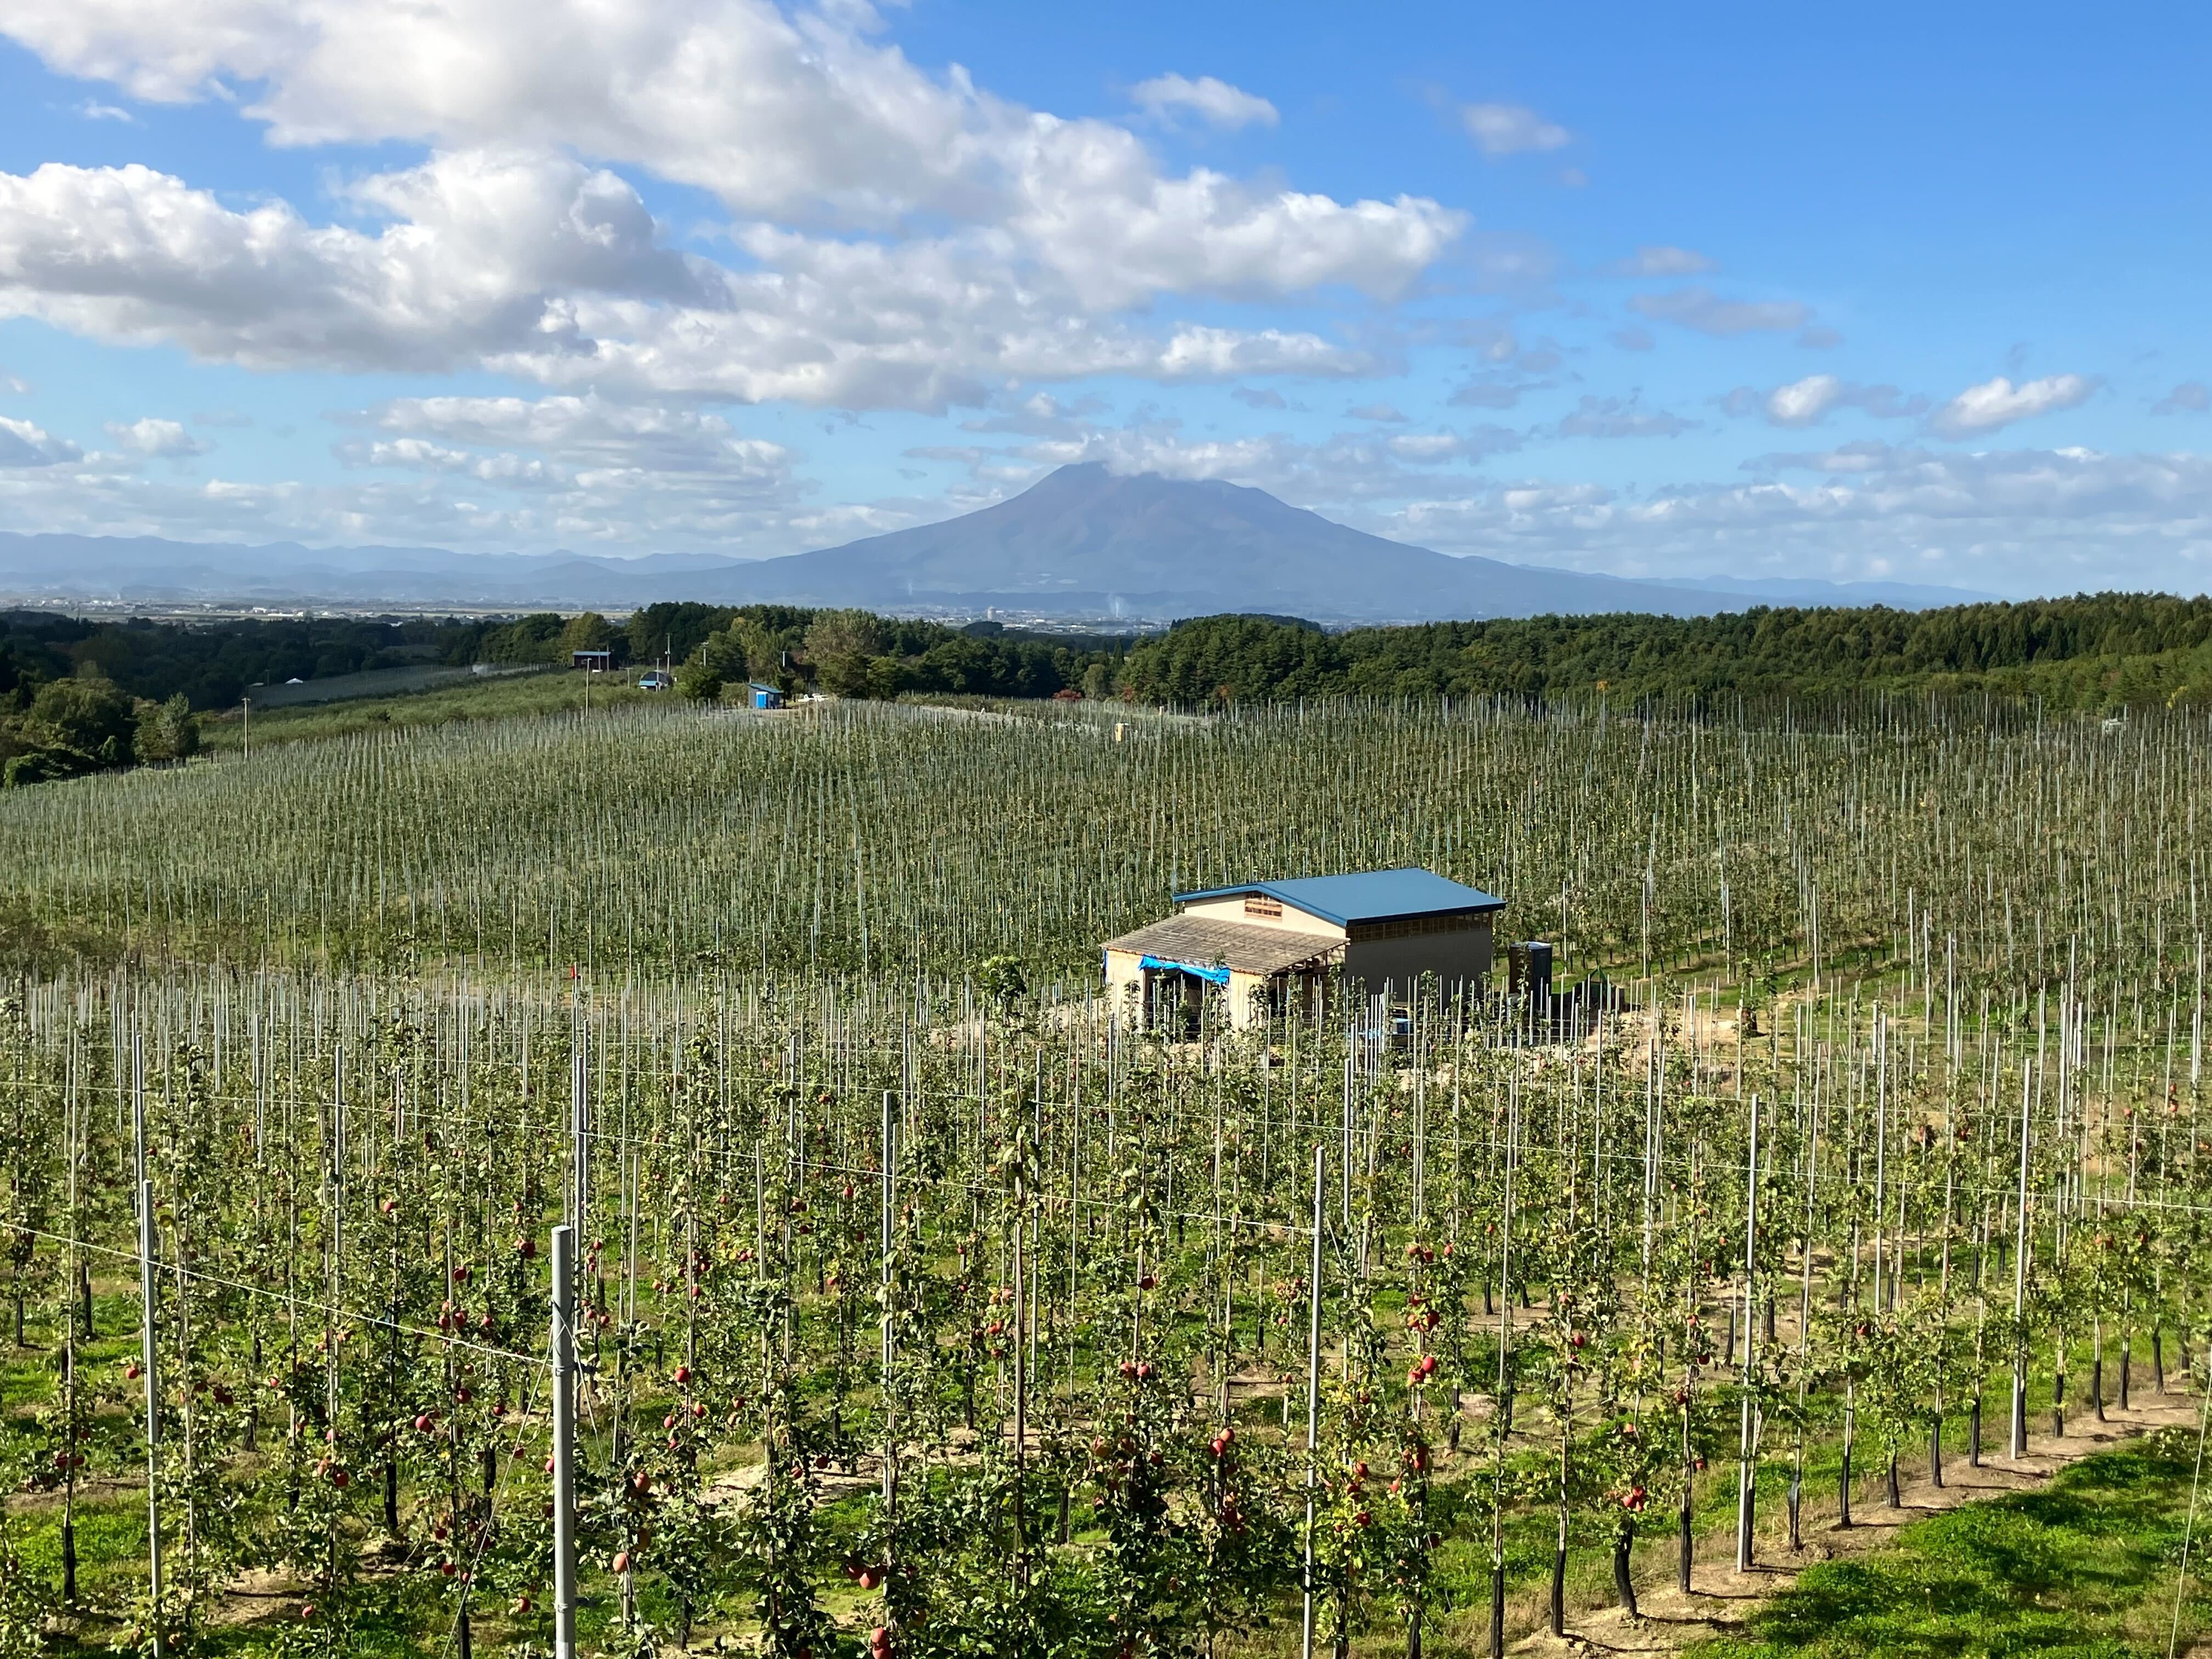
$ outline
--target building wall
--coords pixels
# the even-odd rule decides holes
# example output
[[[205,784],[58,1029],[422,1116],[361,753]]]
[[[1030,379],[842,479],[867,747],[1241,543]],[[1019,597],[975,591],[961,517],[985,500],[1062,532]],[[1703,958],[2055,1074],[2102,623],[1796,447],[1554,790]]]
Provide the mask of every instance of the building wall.
[[[1116,1017],[1133,1018],[1140,1017],[1143,977],[1139,957],[1132,953],[1110,951],[1105,953],[1105,975],[1107,997]]]
[[[1242,895],[1230,897],[1190,902],[1183,906],[1181,914],[1204,918],[1341,939],[1346,936],[1344,927],[1285,904],[1279,916],[1247,914]]]
[[[1347,978],[1364,981],[1371,994],[1379,994],[1386,981],[1401,993],[1411,989],[1422,974],[1433,973],[1448,989],[1455,984],[1486,981],[1493,962],[1492,920],[1484,916],[1465,929],[1390,939],[1352,940],[1346,946],[1345,969]]]

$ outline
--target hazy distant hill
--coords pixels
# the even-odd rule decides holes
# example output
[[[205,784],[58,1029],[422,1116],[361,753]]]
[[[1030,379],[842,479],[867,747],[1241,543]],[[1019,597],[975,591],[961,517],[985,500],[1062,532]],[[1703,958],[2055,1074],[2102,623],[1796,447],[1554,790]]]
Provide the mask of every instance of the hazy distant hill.
[[[963,517],[702,578],[700,597],[890,608],[995,606],[1071,616],[1181,617],[1235,610],[1267,611],[1333,621],[1389,621],[1635,611],[1689,614],[1741,606],[1729,597],[1442,554],[1351,529],[1246,486],[1115,474],[1092,463],[1060,468],[1019,495]]]
[[[1985,597],[1953,589],[1729,578],[1645,582],[1446,555],[1346,527],[1250,487],[1113,473],[1096,464],[1061,467],[1018,496],[967,515],[824,550],[763,561],[672,554],[628,559],[572,555],[464,555],[434,549],[263,547],[64,535],[0,535],[0,596],[152,603],[211,599],[267,603],[626,609],[658,600],[774,601],[911,613],[978,612],[989,607],[1069,618],[1171,618],[1234,610],[1294,614],[1327,622],[1412,621],[1629,611],[1694,616],[1760,604],[1937,605]]]

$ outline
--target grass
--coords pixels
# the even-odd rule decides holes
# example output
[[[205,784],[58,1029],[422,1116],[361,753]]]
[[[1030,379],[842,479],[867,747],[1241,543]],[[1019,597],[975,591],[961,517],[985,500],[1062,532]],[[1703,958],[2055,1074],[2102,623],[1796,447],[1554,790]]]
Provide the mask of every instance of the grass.
[[[2067,1468],[2043,1488],[1963,1506],[1906,1526],[1893,1547],[1871,1555],[1814,1565],[1748,1619],[1746,1634],[1700,1644],[1689,1651],[1693,1659],[1782,1659],[1782,1656],[1817,1656],[1819,1659],[1905,1659],[2033,1654],[2103,1659],[2166,1654],[2197,1449],[2196,1435],[2166,1430]],[[2212,1598],[2204,1583],[2196,1539],[2176,1651],[2184,1651],[2212,1625]]]
[[[434,689],[253,712],[250,722],[251,746],[338,737],[370,731],[582,711],[586,704],[586,677],[580,673],[557,672],[504,678]],[[682,704],[673,692],[647,692],[638,690],[631,675],[598,678],[587,690],[592,711],[659,703]],[[235,711],[201,716],[203,746],[210,750],[236,750],[246,741],[247,732]]]

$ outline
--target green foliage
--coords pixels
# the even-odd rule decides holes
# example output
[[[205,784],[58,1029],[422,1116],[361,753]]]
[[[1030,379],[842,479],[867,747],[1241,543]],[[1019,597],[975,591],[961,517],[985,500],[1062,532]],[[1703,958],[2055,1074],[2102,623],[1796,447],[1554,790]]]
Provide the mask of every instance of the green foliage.
[[[1128,656],[1123,679],[1139,700],[1188,704],[1346,696],[1558,697],[1600,694],[1626,705],[1656,700],[1813,702],[1863,691],[2035,696],[2057,708],[2102,710],[2197,704],[2212,699],[2212,599],[2106,593],[2070,599],[1930,610],[1765,608],[1690,619],[1648,615],[1559,617],[1355,629],[1328,635],[1304,626],[1242,615],[1192,619],[1139,645]]]

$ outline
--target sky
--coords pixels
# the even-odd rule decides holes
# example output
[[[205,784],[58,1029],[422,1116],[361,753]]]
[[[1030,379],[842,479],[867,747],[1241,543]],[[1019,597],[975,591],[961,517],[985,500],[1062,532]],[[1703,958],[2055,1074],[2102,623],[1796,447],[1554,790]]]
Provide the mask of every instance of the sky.
[[[1071,461],[1252,484],[1358,527],[1450,552],[1617,574],[1900,580],[2005,595],[2212,586],[2212,356],[2204,318],[2212,129],[2201,114],[2212,13],[2181,6],[1443,4],[771,3],[771,0],[11,0],[0,12],[0,528],[499,551],[790,553],[975,509]]]

